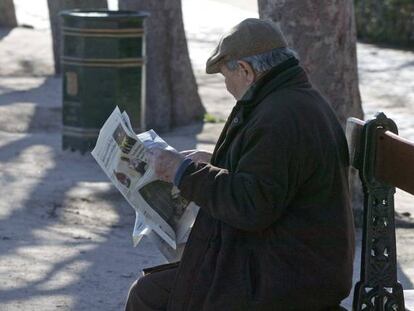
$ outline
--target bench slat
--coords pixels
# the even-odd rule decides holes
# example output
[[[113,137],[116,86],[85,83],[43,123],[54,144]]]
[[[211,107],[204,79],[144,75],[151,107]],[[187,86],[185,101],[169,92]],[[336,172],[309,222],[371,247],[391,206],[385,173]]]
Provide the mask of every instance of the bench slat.
[[[412,194],[414,194],[414,143],[395,134],[389,131],[384,132],[378,130],[375,174],[378,179]]]

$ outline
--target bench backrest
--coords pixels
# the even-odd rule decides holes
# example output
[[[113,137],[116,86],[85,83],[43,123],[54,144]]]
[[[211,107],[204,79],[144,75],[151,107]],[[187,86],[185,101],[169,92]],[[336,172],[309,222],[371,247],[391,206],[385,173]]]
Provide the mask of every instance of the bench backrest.
[[[364,192],[364,213],[360,281],[355,285],[353,305],[353,310],[405,310],[404,303],[403,289],[397,278],[397,272],[394,209],[394,199],[395,187],[400,188],[414,195],[414,143],[399,137],[396,124],[382,113],[378,113],[375,118],[366,122],[353,118],[348,119],[347,126],[347,137],[350,153],[350,160],[353,167],[358,169]]]

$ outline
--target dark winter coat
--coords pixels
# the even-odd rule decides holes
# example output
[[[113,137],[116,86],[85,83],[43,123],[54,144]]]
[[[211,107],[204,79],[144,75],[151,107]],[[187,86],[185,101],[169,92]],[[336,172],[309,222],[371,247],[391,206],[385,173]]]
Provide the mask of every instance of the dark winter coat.
[[[343,131],[334,114],[324,98],[311,86],[304,71],[294,58],[272,70],[255,84],[234,108],[217,143],[211,163],[192,164],[186,171],[179,187],[184,198],[195,202],[201,207],[183,256],[168,306],[169,311],[201,311],[324,310],[337,305],[348,295],[351,287],[354,244],[353,220],[349,202],[348,183],[348,150]]]

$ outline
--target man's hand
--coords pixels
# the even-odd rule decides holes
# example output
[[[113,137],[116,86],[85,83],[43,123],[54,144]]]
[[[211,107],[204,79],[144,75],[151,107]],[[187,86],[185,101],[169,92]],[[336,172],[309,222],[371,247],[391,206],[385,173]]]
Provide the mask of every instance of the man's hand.
[[[185,159],[184,155],[174,151],[161,149],[154,147],[147,152],[147,156],[149,160],[149,164],[154,168],[156,176],[161,180],[172,183],[174,179],[176,171],[184,159]]]
[[[211,159],[212,155],[212,153],[206,151],[200,150],[187,150],[179,152],[186,157],[184,158],[188,158],[190,159],[194,162],[198,163],[199,162],[205,162],[209,163]]]

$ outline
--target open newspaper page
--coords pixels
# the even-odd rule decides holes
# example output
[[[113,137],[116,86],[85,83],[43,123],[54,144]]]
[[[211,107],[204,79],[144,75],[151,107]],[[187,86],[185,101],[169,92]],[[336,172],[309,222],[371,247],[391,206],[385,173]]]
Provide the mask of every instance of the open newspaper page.
[[[128,115],[124,112],[122,114],[117,106],[101,129],[95,148],[92,152],[93,156],[112,182],[136,211],[136,220],[133,233],[134,245],[138,244],[143,235],[147,235],[156,245],[168,260],[175,260],[179,258],[182,252],[183,246],[187,239],[198,210],[195,204],[187,201],[179,194],[179,190],[171,184],[156,179],[155,175],[146,158],[146,151],[153,146],[165,149],[173,149],[152,130],[136,135],[133,131]]]

